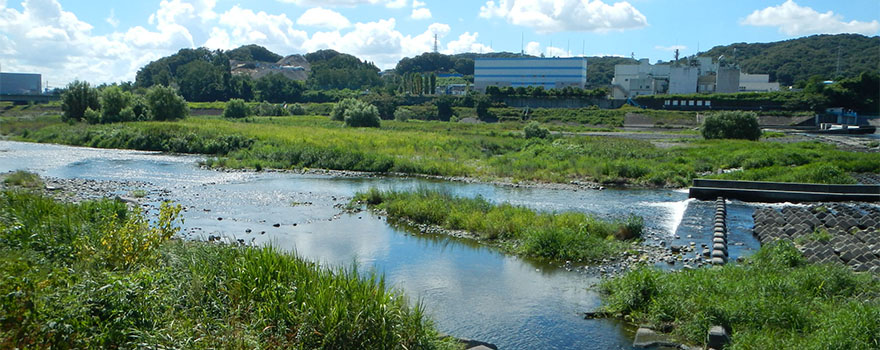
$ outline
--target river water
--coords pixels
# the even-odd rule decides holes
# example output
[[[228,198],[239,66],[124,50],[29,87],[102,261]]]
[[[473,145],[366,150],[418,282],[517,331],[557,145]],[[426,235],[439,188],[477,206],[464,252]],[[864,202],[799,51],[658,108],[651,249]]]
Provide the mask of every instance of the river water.
[[[711,242],[714,203],[688,200],[686,191],[658,190],[627,190],[581,191],[475,184],[392,177],[349,177],[267,172],[224,172],[201,169],[195,164],[201,157],[123,150],[112,150],[0,141],[0,172],[22,169],[53,177],[149,182],[151,190],[165,198],[184,205],[184,238],[204,239],[213,234],[256,244],[272,244],[328,266],[348,266],[356,262],[361,270],[374,270],[385,275],[387,283],[423,303],[441,331],[457,337],[477,339],[498,345],[502,349],[631,349],[633,330],[614,320],[584,320],[579,313],[597,308],[602,302],[593,287],[600,277],[501,253],[466,240],[442,236],[414,234],[388,224],[385,219],[369,213],[343,214],[337,205],[346,203],[355,192],[373,188],[402,190],[424,188],[438,189],[462,196],[481,196],[493,202],[507,202],[547,211],[580,211],[611,219],[632,213],[644,217],[648,233],[654,236],[647,244],[698,244]],[[749,254],[760,245],[751,235],[753,205],[732,202],[729,206],[730,241],[742,244],[729,248],[732,258]]]

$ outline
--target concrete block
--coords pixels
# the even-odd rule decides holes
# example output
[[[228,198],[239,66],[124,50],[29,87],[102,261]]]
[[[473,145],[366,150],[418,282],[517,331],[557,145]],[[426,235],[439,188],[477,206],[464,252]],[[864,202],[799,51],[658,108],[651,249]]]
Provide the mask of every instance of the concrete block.
[[[723,350],[730,340],[729,336],[724,328],[720,326],[714,326],[709,329],[706,343],[708,348],[712,348],[718,350]]]

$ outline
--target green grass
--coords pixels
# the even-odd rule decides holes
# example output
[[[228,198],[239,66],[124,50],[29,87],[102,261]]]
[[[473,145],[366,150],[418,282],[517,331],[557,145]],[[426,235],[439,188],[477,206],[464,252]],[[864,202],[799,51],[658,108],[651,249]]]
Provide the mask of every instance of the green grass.
[[[252,248],[168,240],[176,231],[175,218],[181,207],[164,205],[156,225],[151,227],[141,213],[128,210],[124,203],[108,200],[69,205],[23,191],[0,192],[0,348],[195,348],[420,349],[453,348],[449,341],[441,339],[419,304],[411,306],[400,292],[386,287],[383,277],[351,268],[326,268],[272,248]]]
[[[604,281],[601,285],[605,311],[622,314],[635,323],[647,322],[672,325],[676,336],[693,343],[702,344],[710,326],[721,325],[732,333],[731,349],[880,349],[880,280],[870,274],[858,274],[841,265],[808,265],[789,241],[764,247],[744,264],[733,264],[722,267],[669,272],[651,268],[641,268],[618,278]]]
[[[41,178],[36,174],[28,171],[19,170],[9,173],[0,175],[3,179],[4,184],[14,186],[29,188],[38,188],[43,186],[43,182]]]
[[[355,195],[352,204],[365,203],[371,208],[385,211],[389,217],[396,219],[406,219],[419,224],[435,225],[454,230],[465,230],[479,236],[481,240],[495,242],[508,251],[534,257],[562,260],[575,260],[593,262],[614,256],[630,246],[621,241],[635,239],[641,236],[643,223],[641,218],[633,216],[615,221],[604,221],[586,214],[573,212],[557,213],[540,213],[525,207],[503,204],[493,204],[480,197],[474,198],[456,197],[446,193],[422,189],[414,192],[381,191],[374,188]]]
[[[573,180],[589,180],[611,185],[624,184],[653,187],[657,186],[680,187],[689,185],[693,178],[705,176],[728,179],[819,183],[855,183],[850,172],[880,172],[880,154],[841,151],[830,145],[815,142],[787,143],[728,140],[681,140],[672,148],[658,148],[649,141],[619,137],[557,136],[540,140],[522,138],[523,122],[479,124],[452,123],[439,121],[383,121],[381,129],[346,128],[343,124],[321,116],[297,116],[293,117],[251,117],[235,122],[214,117],[191,117],[177,122],[140,122],[108,125],[64,124],[48,119],[18,120],[0,128],[14,139],[106,148],[119,148],[213,155],[205,164],[215,167],[246,168],[311,168],[416,174],[563,183]],[[551,130],[568,130],[558,124],[549,124]],[[720,175],[712,175],[723,169],[734,170]]]

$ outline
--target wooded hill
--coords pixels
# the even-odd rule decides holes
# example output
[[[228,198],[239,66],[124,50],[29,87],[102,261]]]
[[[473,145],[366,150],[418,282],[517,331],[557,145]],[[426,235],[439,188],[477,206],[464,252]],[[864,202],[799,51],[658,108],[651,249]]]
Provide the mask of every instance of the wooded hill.
[[[855,77],[864,72],[877,72],[880,67],[880,36],[869,37],[857,34],[840,34],[838,35],[816,35],[783,41],[767,43],[739,43],[723,46],[718,46],[698,55],[716,58],[722,55],[735,61],[744,72],[769,74],[771,81],[777,81],[782,85],[793,85],[800,82],[806,82],[811,76],[818,76],[822,79],[840,80],[842,78]],[[839,58],[839,75],[838,70],[838,56]]]

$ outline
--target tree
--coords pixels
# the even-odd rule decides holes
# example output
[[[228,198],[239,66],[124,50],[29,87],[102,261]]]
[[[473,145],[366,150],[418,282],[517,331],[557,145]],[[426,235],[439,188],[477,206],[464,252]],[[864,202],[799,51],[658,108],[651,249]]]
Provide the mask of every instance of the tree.
[[[139,95],[133,95],[129,105],[120,111],[120,121],[140,121],[152,119],[150,108],[145,98]]]
[[[401,99],[395,96],[386,94],[374,94],[376,93],[363,96],[361,100],[374,106],[378,109],[380,117],[387,120],[394,118],[395,109],[402,103]]]
[[[250,113],[250,109],[247,105],[245,101],[241,99],[231,99],[226,103],[223,115],[224,118],[229,118],[238,119],[247,117]]]
[[[255,85],[260,99],[264,101],[275,103],[298,102],[303,92],[303,87],[301,83],[295,80],[286,77],[282,74],[278,73],[272,73],[258,79]]]
[[[180,94],[188,101],[202,102],[213,101],[221,101],[227,98],[226,93],[227,87],[228,71],[223,72],[222,67],[218,67],[206,61],[198,60],[184,65],[179,68],[177,82],[180,88]]]
[[[761,135],[761,130],[759,126],[756,114],[752,112],[734,111],[723,111],[711,116],[707,117],[702,127],[702,134],[705,139],[737,139],[758,140]]]
[[[400,121],[405,122],[412,118],[413,114],[411,110],[407,108],[404,108],[400,107],[402,108],[397,108],[397,109],[394,113],[394,118],[396,121]]]
[[[87,109],[100,110],[100,104],[97,90],[91,87],[88,82],[76,80],[68,84],[65,92],[62,95],[62,102],[63,120],[81,121]]]
[[[444,96],[437,97],[434,102],[437,108],[437,115],[438,119],[442,120],[447,121],[452,117],[453,113],[452,104],[453,106],[453,100],[450,96],[442,95]]]
[[[147,102],[155,120],[172,120],[185,118],[189,112],[186,100],[178,94],[174,88],[158,85],[150,88],[146,95]]]
[[[482,94],[480,94],[473,97],[474,105],[478,119],[485,120],[491,117],[488,109],[491,105],[491,102],[487,96]]]
[[[429,87],[430,87],[429,91],[431,95],[437,94],[436,93],[437,76],[435,73],[431,73],[429,81]]]
[[[130,106],[133,98],[131,93],[123,91],[119,86],[110,86],[103,90],[100,97],[102,109],[101,114],[101,123],[109,123],[123,121],[121,114],[122,110]]]

